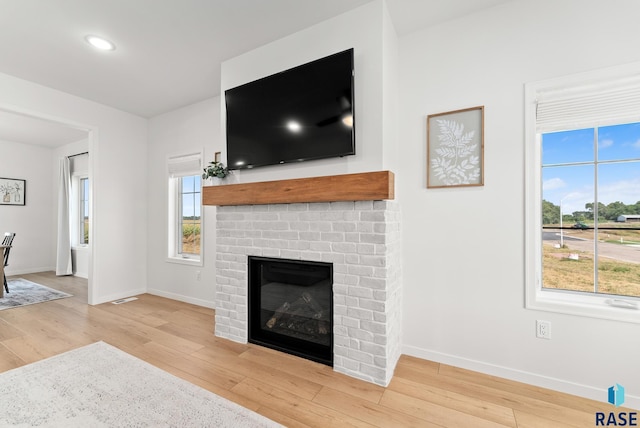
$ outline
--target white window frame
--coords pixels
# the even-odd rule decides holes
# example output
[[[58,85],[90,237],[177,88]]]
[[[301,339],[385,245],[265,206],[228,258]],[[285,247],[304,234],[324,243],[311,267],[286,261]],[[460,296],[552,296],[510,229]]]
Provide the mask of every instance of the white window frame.
[[[85,216],[90,219],[90,215],[89,211],[84,213],[84,208],[85,204],[83,202],[86,200],[90,208],[90,186],[87,186],[87,193],[88,194],[84,195],[87,198],[83,200],[84,188],[83,183],[85,180],[89,184],[89,179],[88,175],[79,177],[79,196],[78,209],[79,213],[78,222],[79,227],[78,232],[78,241],[80,245],[85,247],[89,245],[90,237],[87,238],[88,242],[84,242],[84,225],[85,219],[83,214],[87,215]]]
[[[197,176],[202,174],[202,152],[198,152],[182,155],[169,156],[167,159],[167,173],[168,191],[167,206],[168,210],[167,235],[167,262],[196,266],[203,266],[204,254],[204,213],[201,199],[200,214],[200,237],[201,241],[200,254],[181,254],[179,250],[179,245],[181,245],[180,220],[181,190],[181,178],[187,176]]]
[[[83,242],[84,234],[82,212],[82,191],[81,184],[84,179],[89,180],[89,177],[87,173],[74,173],[71,178],[72,190],[71,198],[70,217],[71,225],[70,229],[71,233],[71,240],[72,248],[86,248],[90,245]],[[91,199],[91,186],[89,186],[89,202]],[[91,242],[91,237],[89,237],[89,242]],[[91,219],[90,214],[89,217]]]
[[[640,62],[549,80],[525,84],[525,307],[529,309],[635,323],[640,323],[640,306],[639,299],[542,288],[542,221],[541,217],[542,191],[542,177],[541,134],[554,131],[551,127],[543,131],[539,129],[537,116],[540,100],[546,97],[567,98],[592,91],[606,91],[617,85],[619,89],[630,85],[639,94],[637,89],[640,72]],[[565,125],[570,122],[569,129],[558,124],[556,131],[574,129],[598,127],[626,123],[640,122],[640,108],[631,108],[608,117],[600,114],[597,118],[564,118]],[[639,309],[630,309],[615,305],[636,305]]]

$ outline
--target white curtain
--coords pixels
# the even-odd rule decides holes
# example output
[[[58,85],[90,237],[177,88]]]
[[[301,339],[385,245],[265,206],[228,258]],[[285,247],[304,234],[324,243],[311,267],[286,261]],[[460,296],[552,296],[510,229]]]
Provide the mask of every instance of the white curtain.
[[[57,250],[56,275],[60,276],[65,275],[72,275],[72,260],[71,251],[69,202],[71,187],[70,164],[68,157],[63,157],[60,161],[60,167],[58,193],[58,219]]]

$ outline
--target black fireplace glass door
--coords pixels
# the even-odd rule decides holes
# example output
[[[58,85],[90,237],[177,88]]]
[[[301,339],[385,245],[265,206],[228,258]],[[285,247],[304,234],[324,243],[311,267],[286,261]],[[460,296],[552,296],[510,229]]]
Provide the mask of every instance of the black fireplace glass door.
[[[332,264],[319,262],[255,257],[249,257],[249,342],[258,344],[283,351],[329,365],[333,363],[333,337]]]

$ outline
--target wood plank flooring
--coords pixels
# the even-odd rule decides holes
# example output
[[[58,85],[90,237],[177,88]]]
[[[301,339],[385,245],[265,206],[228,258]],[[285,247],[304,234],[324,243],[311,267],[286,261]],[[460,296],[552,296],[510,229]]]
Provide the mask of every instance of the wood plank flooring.
[[[0,372],[20,366],[98,341],[103,341],[178,376],[290,427],[582,427],[595,425],[595,412],[611,410],[606,403],[597,402],[408,356],[401,357],[390,385],[385,388],[335,373],[330,367],[257,346],[239,344],[215,337],[213,333],[214,310],[147,294],[138,296],[138,300],[119,305],[107,304],[87,306],[87,280],[73,277],[57,277],[52,273],[38,273],[20,277],[75,295],[66,299],[0,311]]]

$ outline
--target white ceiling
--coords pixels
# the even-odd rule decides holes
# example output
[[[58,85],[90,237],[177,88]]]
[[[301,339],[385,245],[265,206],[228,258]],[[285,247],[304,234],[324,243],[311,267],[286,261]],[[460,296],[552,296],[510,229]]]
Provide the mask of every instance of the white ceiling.
[[[215,96],[219,94],[220,65],[223,61],[367,3],[373,0],[11,0],[0,0],[0,72],[50,87],[144,117],[150,117]],[[386,0],[390,15],[399,36],[511,0]],[[32,143],[39,135],[20,136],[9,124],[16,118],[3,117],[0,111],[0,141],[11,135],[14,141]],[[97,52],[83,40],[86,34],[100,35],[114,42],[118,48],[111,52]],[[55,146],[67,143],[49,139],[41,144]]]

